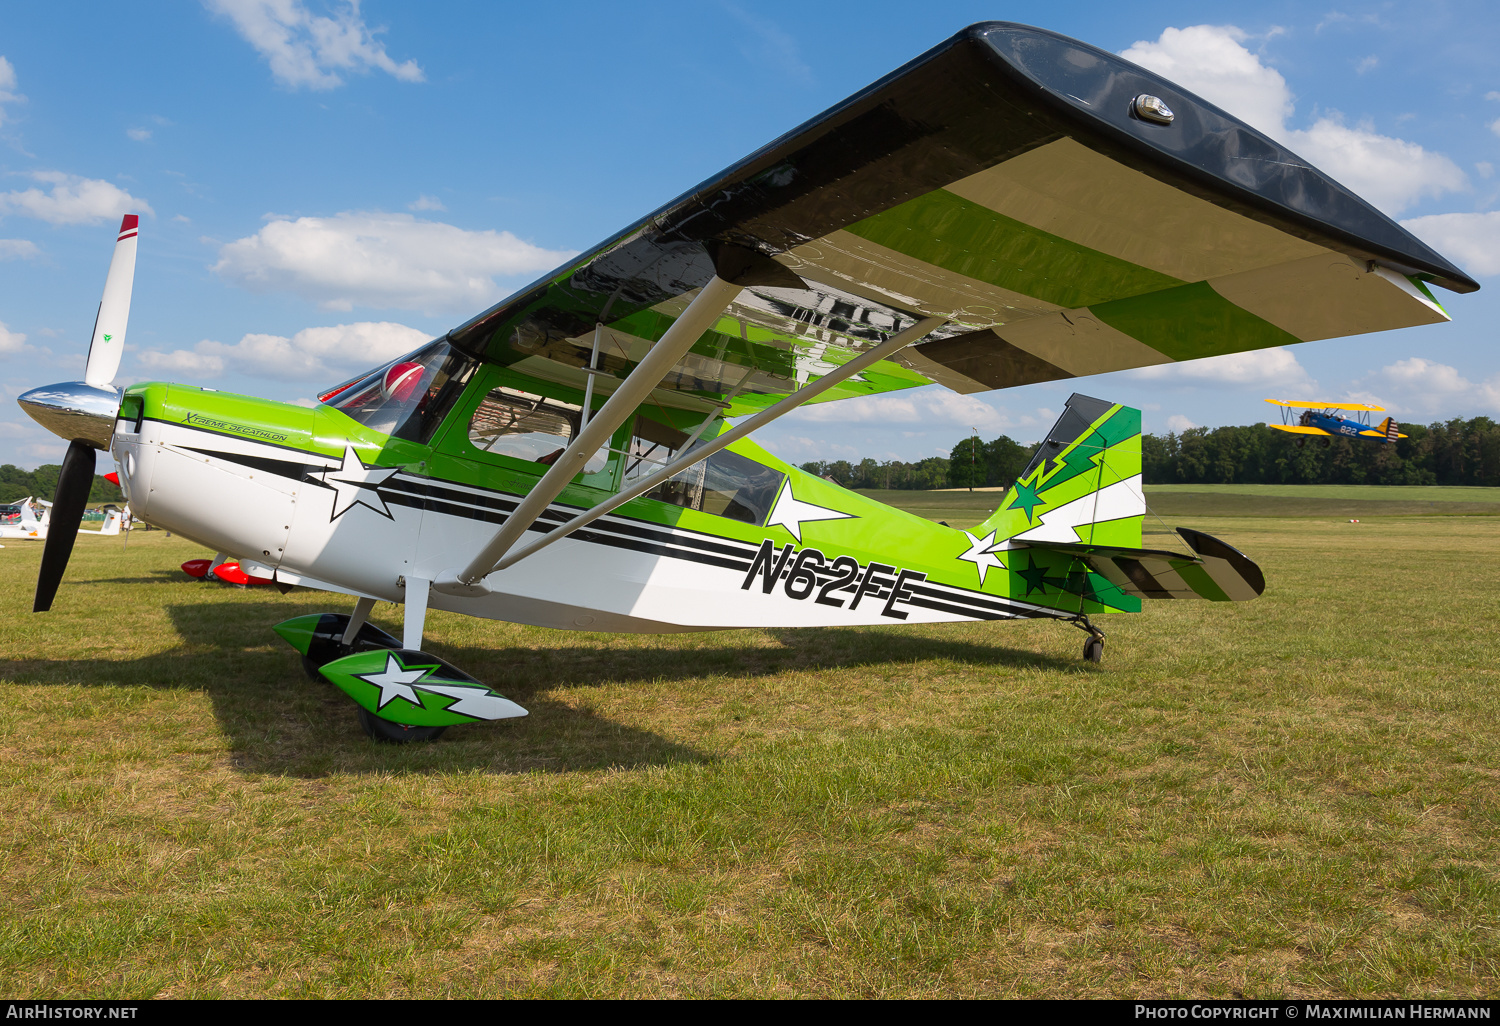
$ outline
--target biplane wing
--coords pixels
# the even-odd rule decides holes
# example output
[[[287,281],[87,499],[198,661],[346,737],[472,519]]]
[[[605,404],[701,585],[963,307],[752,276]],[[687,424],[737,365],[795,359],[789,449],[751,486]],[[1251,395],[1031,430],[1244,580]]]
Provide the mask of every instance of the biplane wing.
[[[1339,401],[1290,401],[1267,399],[1267,403],[1286,408],[1310,410],[1341,410],[1359,412],[1385,412],[1385,408],[1373,405]]]
[[[1479,288],[1469,276],[1343,186],[1222,109],[1115,55],[1050,32],[1008,23],[975,24],[448,334],[460,349],[545,379],[607,395],[639,362],[713,276],[745,287],[654,389],[655,402],[732,416],[758,411],[926,317],[944,322],[924,340],[838,384],[813,401],[826,401],[938,382],[960,392],[973,392],[1446,320],[1428,285],[1466,292]]]

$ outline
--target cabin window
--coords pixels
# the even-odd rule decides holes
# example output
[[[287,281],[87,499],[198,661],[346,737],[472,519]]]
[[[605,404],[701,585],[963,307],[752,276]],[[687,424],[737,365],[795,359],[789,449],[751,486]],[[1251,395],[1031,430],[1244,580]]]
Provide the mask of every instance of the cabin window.
[[[371,429],[396,437],[427,444],[461,394],[477,362],[444,341],[438,340],[359,378],[353,379],[320,394],[320,401],[343,412]]]
[[[581,406],[532,394],[516,388],[503,386],[491,390],[480,403],[469,424],[469,440],[479,450],[549,467],[561,456],[580,427]],[[609,457],[608,445],[600,448],[586,463],[582,473],[593,474],[604,470]]]
[[[784,475],[736,453],[721,450],[713,455],[667,480],[646,494],[648,498],[755,525],[763,525],[775,501]],[[687,433],[639,416],[633,432],[625,473],[626,484],[654,473],[689,449]]]

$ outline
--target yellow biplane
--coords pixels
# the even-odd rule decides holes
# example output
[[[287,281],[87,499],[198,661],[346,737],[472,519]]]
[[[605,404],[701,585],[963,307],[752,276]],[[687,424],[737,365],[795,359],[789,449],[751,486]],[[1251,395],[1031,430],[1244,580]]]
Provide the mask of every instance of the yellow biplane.
[[[1312,401],[1290,401],[1269,399],[1265,401],[1281,408],[1282,423],[1268,425],[1274,429],[1303,436],[1325,437],[1325,444],[1330,444],[1333,437],[1360,437],[1380,439],[1389,444],[1408,436],[1399,432],[1399,425],[1390,416],[1374,427],[1370,423],[1370,413],[1385,412],[1384,408],[1368,404]],[[1292,423],[1296,409],[1302,411]],[[1306,442],[1304,437],[1297,440],[1299,446]]]

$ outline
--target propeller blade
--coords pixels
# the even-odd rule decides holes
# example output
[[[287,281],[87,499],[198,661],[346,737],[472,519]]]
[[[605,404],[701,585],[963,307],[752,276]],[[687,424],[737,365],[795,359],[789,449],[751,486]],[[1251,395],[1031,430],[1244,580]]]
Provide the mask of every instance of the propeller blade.
[[[96,450],[87,444],[76,440],[71,442],[64,459],[48,521],[48,530],[37,583],[33,612],[43,612],[50,609],[73,548],[94,477]]]
[[[86,366],[85,383],[98,388],[108,387],[113,380],[121,362],[130,306],[136,257],[139,217],[133,214],[123,216],[97,317]]]

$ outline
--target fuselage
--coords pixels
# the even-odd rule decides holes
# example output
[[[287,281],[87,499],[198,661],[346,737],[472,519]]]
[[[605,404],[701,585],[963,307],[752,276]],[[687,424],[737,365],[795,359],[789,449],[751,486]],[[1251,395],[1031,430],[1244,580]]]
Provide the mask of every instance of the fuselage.
[[[214,549],[274,568],[278,580],[400,603],[407,578],[434,579],[473,558],[546,469],[582,396],[502,367],[481,365],[435,424],[419,432],[324,404],[311,408],[182,385],[146,382],[126,391],[111,444],[126,496],[136,516]],[[981,553],[975,535],[918,518],[790,466],[743,439],[710,459],[490,579],[491,594],[471,597],[432,592],[433,607],[484,617],[558,628],[637,632],[689,631],[752,626],[814,626],[1071,616],[1140,608],[1130,595],[1103,604],[1084,573],[1045,549],[1007,554],[1004,531]],[[531,529],[542,533],[612,495],[632,475],[661,461],[653,452],[685,448],[704,414],[656,405],[625,424]],[[1033,508],[1010,513],[1032,523]],[[509,416],[509,434],[494,426]]]

